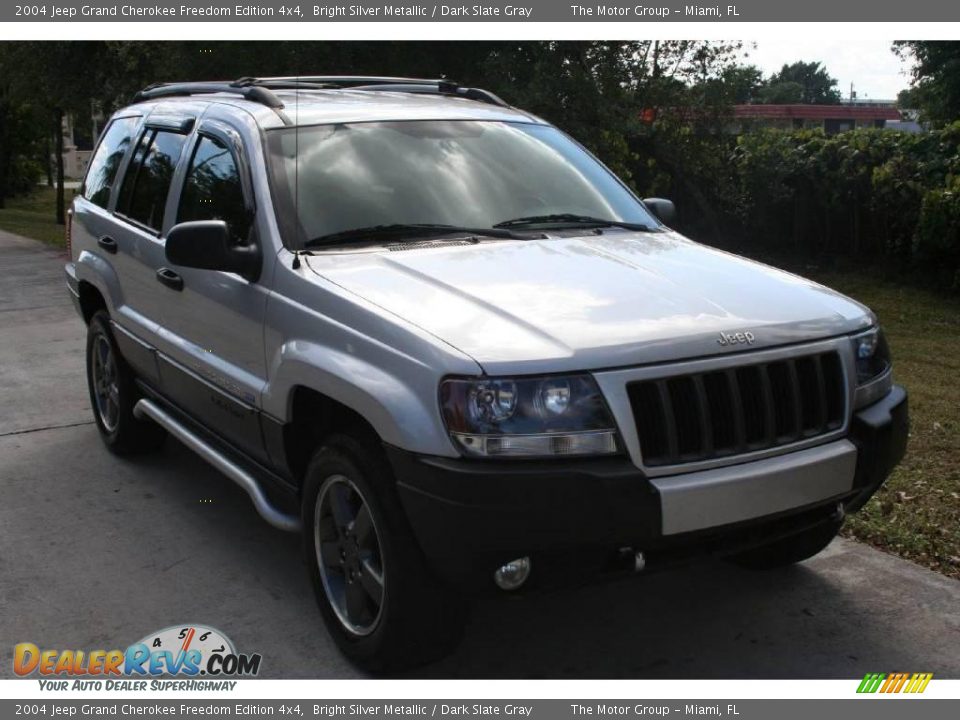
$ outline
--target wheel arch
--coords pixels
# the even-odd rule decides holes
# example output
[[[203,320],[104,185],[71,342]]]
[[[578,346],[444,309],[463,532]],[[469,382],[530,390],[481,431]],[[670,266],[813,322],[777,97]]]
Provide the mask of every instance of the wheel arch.
[[[75,267],[81,304],[81,312],[88,325],[94,311],[101,308],[106,310],[113,316],[121,301],[120,282],[115,269],[107,260],[89,251],[82,251],[76,261]],[[91,305],[83,306],[84,294]],[[88,316],[87,309],[92,309]]]
[[[376,437],[381,443],[428,455],[457,456],[440,418],[438,400],[438,378],[422,365],[414,372],[369,362],[352,353],[302,340],[287,342],[276,356],[275,363],[269,372],[271,378],[262,395],[262,410],[275,426],[282,427],[282,448],[287,468],[294,480],[302,478],[305,453],[312,453],[324,435],[339,431],[362,432]]]
[[[289,418],[283,430],[283,451],[289,471],[301,487],[307,466],[313,453],[324,438],[336,432],[362,435],[382,443],[382,438],[370,422],[354,409],[306,385],[296,385],[291,390],[289,401]]]
[[[87,280],[79,280],[78,285],[79,302],[82,318],[88,326],[94,314],[99,310],[108,310],[107,303],[103,295],[97,287]]]

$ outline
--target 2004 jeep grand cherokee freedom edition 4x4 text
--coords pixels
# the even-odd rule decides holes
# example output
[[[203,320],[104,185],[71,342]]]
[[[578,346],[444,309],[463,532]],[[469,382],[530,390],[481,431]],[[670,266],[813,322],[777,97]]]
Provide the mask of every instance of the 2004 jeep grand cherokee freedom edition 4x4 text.
[[[655,567],[702,552],[724,555],[747,567],[772,568],[812,557],[834,538],[846,513],[860,508],[903,455],[908,425],[906,392],[892,384],[888,346],[869,309],[820,285],[685,239],[669,228],[674,206],[662,199],[640,200],[570,136],[485,91],[436,80],[357,77],[301,77],[151,86],[112,118],[102,134],[68,224],[67,285],[86,324],[88,381],[96,423],[108,448],[118,453],[150,450],[171,433],[243,487],[268,523],[303,533],[306,562],[325,622],[343,652],[365,667],[383,670],[434,658],[454,647],[465,617],[463,597],[485,588],[498,592]]]

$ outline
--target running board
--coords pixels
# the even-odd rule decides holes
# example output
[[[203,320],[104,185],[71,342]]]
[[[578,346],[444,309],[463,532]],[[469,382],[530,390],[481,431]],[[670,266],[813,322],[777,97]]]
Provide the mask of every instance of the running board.
[[[301,523],[298,517],[285,514],[272,505],[255,477],[250,473],[190,430],[150,399],[140,399],[134,407],[134,414],[138,419],[146,417],[154,421],[209,463],[240,486],[250,497],[256,510],[267,522],[281,530],[295,532],[301,530]]]

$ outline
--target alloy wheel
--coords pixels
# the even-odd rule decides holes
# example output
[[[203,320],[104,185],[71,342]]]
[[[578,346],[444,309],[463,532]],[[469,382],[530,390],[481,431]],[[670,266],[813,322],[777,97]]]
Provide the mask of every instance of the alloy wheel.
[[[354,635],[362,636],[370,634],[376,627],[382,613],[385,589],[383,557],[379,536],[369,505],[357,486],[344,475],[334,475],[325,480],[319,492],[314,515],[314,544],[322,583],[331,606],[344,628]]]
[[[106,431],[111,434],[117,427],[120,411],[119,378],[116,358],[111,344],[106,336],[99,334],[95,339],[92,350],[92,368],[94,391],[97,412]]]

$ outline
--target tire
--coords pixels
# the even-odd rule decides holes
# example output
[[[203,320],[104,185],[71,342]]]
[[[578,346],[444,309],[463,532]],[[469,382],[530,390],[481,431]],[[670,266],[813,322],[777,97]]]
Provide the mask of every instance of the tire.
[[[105,310],[95,312],[89,323],[86,350],[87,381],[94,418],[103,440],[109,450],[120,456],[157,450],[162,444],[167,433],[161,427],[150,421],[137,419],[133,413],[134,406],[140,397],[134,381],[135,375],[120,354],[111,330],[109,316]]]
[[[728,560],[746,569],[762,571],[775,569],[799,563],[816,555],[826,548],[836,536],[844,521],[831,519],[799,533],[747,551],[730,556]]]
[[[341,651],[355,664],[370,672],[385,673],[421,665],[449,654],[460,641],[466,616],[466,602],[430,572],[400,504],[392,474],[378,439],[359,434],[329,436],[315,453],[306,470],[302,508],[305,556],[310,580],[327,628]]]

